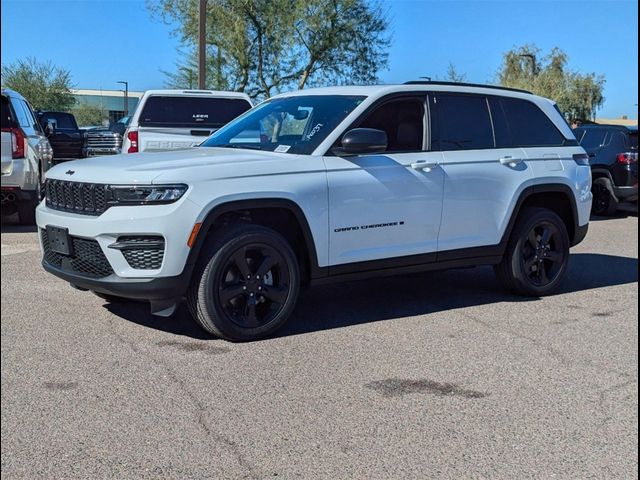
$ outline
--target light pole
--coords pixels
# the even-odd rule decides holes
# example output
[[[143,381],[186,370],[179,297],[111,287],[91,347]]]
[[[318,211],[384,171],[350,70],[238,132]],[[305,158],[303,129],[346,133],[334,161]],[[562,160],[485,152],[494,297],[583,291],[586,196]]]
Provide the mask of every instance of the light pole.
[[[115,83],[124,84],[125,89],[124,92],[124,116],[128,116],[128,82],[126,81],[118,81]]]

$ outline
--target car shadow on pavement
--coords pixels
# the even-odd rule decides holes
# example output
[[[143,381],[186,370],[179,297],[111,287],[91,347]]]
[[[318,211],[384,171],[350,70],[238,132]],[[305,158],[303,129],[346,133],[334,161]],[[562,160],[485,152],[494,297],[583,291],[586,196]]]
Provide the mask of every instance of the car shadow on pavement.
[[[445,311],[503,302],[534,302],[540,299],[515,296],[504,292],[499,286],[490,267],[473,268],[424,273],[318,286],[302,291],[296,310],[288,324],[274,336],[281,337],[301,334],[411,316],[435,314]],[[590,253],[571,254],[568,274],[557,294],[562,294],[638,282],[638,260],[634,258]],[[198,327],[189,315],[184,302],[172,318],[163,318],[150,315],[147,303],[128,303],[104,305],[114,314],[138,324],[170,333],[200,339],[209,339],[213,338]]]

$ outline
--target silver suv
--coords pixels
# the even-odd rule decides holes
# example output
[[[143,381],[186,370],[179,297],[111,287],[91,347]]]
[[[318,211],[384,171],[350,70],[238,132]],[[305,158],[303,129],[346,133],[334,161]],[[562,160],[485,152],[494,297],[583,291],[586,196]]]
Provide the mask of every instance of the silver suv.
[[[18,213],[20,224],[30,225],[35,223],[35,208],[40,199],[41,187],[44,181],[44,173],[52,165],[53,151],[30,105],[22,95],[10,89],[2,89],[1,94],[1,209],[2,217]]]

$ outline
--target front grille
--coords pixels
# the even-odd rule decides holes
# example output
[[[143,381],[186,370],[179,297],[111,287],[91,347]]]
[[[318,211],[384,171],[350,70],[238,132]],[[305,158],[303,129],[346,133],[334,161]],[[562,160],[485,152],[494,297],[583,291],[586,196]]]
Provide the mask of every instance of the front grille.
[[[45,262],[57,268],[84,275],[88,277],[97,278],[106,277],[114,273],[98,242],[94,240],[87,239],[71,236],[72,251],[72,255],[68,256],[53,252],[50,247],[46,230],[41,229],[41,237],[43,246]]]
[[[104,131],[99,132],[88,132],[87,137],[87,142],[86,144],[89,154],[96,152],[99,154],[106,153],[115,153],[122,147],[122,137],[119,133]]]
[[[109,206],[106,200],[106,185],[102,184],[75,182],[60,180],[46,179],[45,188],[46,205],[50,208],[70,212],[88,215],[101,215]]]
[[[164,253],[164,241],[163,237],[157,236],[125,236],[117,238],[119,244],[126,242],[128,246],[121,249],[123,255],[131,268],[144,270],[159,269],[162,264]]]

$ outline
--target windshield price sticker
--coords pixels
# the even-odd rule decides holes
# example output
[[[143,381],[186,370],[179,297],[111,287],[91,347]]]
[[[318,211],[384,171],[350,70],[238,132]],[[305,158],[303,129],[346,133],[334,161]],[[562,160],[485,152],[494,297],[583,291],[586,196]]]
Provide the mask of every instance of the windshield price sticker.
[[[291,147],[290,145],[279,145],[275,148],[274,152],[282,153],[286,153]]]

